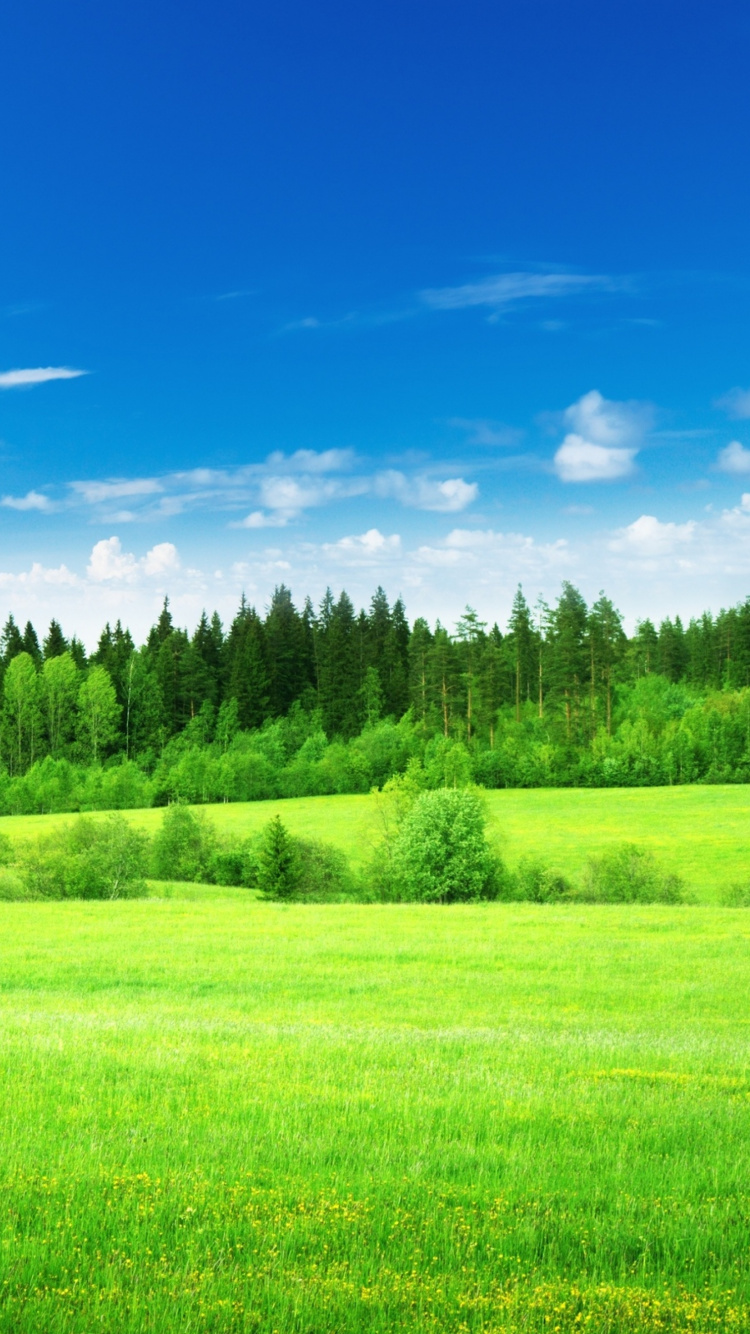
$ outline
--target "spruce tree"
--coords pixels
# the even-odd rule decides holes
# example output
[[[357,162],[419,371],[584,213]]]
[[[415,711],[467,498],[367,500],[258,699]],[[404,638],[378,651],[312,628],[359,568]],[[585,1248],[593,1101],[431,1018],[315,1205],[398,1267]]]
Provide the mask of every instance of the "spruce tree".
[[[258,868],[258,889],[265,898],[280,900],[291,899],[299,886],[300,878],[300,871],[294,843],[278,814],[266,826],[261,847]]]
[[[61,628],[58,622],[52,618],[47,635],[43,642],[43,655],[45,661],[61,656],[68,651],[70,646],[64,636]]]

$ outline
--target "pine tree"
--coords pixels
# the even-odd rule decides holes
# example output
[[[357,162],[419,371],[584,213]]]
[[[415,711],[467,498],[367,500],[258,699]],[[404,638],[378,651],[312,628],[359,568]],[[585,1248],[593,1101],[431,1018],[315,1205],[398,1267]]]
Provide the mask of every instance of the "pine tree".
[[[37,635],[35,630],[31,622],[27,621],[24,631],[23,638],[23,651],[28,653],[37,667],[41,664],[42,658],[42,654]]]
[[[515,716],[516,722],[520,722],[522,701],[531,697],[531,684],[534,677],[534,635],[530,611],[519,583],[513,603],[505,643],[510,655],[514,680]]]
[[[607,734],[612,734],[612,693],[613,671],[623,657],[627,641],[622,624],[622,617],[603,592],[589,613],[588,626],[591,671],[590,676],[592,735],[596,726],[596,689],[598,680],[602,678],[605,688],[605,711]]]
[[[45,662],[51,659],[61,656],[69,651],[69,645],[63,634],[62,630],[58,622],[53,618],[50,623],[49,629],[43,643],[43,654]]]
[[[227,697],[236,699],[240,726],[245,729],[259,728],[268,715],[269,699],[269,676],[265,635],[263,623],[254,608],[249,607],[243,594],[239,610],[231,626],[227,642],[227,659],[229,666]]]
[[[270,821],[265,830],[260,852],[258,871],[258,889],[265,898],[287,900],[293,897],[299,885],[300,879],[300,871],[294,843],[278,814]]]
[[[409,697],[415,721],[421,726],[422,731],[426,736],[428,729],[428,718],[431,712],[430,705],[431,684],[430,679],[430,656],[433,643],[433,637],[425,618],[417,618],[413,625],[408,645],[408,669]]]
[[[581,696],[589,665],[589,655],[587,641],[587,625],[588,617],[586,603],[578,590],[569,581],[564,581],[561,594],[551,617],[551,633],[550,676],[558,697],[562,697],[564,708],[567,740],[577,739],[581,718]]]
[[[272,716],[283,716],[311,683],[305,659],[305,630],[302,618],[294,606],[290,590],[282,583],[275,588],[265,623],[265,631],[268,654],[269,674],[269,707]]]

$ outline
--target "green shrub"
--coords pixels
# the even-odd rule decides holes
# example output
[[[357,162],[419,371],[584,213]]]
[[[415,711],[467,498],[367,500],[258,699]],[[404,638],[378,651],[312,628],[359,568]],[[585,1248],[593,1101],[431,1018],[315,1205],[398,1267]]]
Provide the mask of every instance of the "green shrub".
[[[404,818],[392,847],[392,893],[395,898],[427,902],[456,902],[498,897],[505,875],[501,862],[489,847],[486,839],[484,810],[477,794],[473,790],[456,788],[422,792]]]
[[[15,901],[27,901],[39,897],[27,886],[17,868],[2,865],[0,869],[0,901],[4,902]]]
[[[210,881],[210,868],[216,849],[216,837],[214,828],[203,813],[197,813],[179,802],[166,808],[161,826],[154,837],[151,852],[151,873],[154,879],[201,882]]]
[[[299,881],[295,896],[311,902],[337,901],[358,896],[358,886],[345,853],[319,840],[295,839],[299,871]]]
[[[121,815],[114,813],[100,820],[82,816],[22,846],[19,851],[17,871],[28,897],[62,899],[66,898],[107,899],[136,897],[146,894],[145,874],[147,862],[148,838],[143,832],[132,827]]]
[[[677,903],[685,901],[685,887],[681,877],[665,872],[651,851],[631,843],[622,843],[589,860],[585,869],[582,892],[576,896],[586,901],[608,903]]]
[[[722,905],[732,907],[750,907],[750,881],[745,881],[741,882],[736,882],[726,887],[721,897]]]
[[[559,902],[571,897],[573,890],[572,884],[559,872],[549,867],[542,861],[528,857],[522,858],[513,876],[509,878],[512,898],[538,903]]]

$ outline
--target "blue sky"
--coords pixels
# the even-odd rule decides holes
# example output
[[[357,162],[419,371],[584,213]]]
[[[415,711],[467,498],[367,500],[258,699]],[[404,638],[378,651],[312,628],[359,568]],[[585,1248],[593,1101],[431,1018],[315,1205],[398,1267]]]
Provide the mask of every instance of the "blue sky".
[[[141,634],[168,592],[179,620],[192,625],[204,604],[230,618],[242,590],[263,606],[277,581],[319,598],[328,583],[365,601],[379,581],[410,610],[450,622],[467,602],[502,622],[519,579],[532,600],[570,578],[591,598],[604,586],[628,617],[717,609],[750,593],[750,261],[747,254],[750,9],[738,3],[429,3],[209,4],[40,4],[5,16],[0,87],[3,126],[0,319],[0,614],[31,615],[41,628],[53,613],[91,641],[104,618],[120,614]]]

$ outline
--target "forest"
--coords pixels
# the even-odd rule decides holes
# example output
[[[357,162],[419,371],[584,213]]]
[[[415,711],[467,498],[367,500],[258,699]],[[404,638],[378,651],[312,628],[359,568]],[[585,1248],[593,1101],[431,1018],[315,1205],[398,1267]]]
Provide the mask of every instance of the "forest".
[[[392,605],[379,587],[366,610],[357,611],[346,592],[297,608],[287,587],[278,586],[263,616],[243,598],[230,627],[204,612],[192,634],[174,624],[168,601],[140,647],[122,624],[106,625],[91,656],[53,620],[42,643],[30,621],[21,629],[9,615],[0,638],[0,812],[24,813],[163,805],[177,799],[197,803],[368,791],[410,768],[426,788],[476,783],[486,787],[623,786],[702,782],[744,782],[750,780],[750,602],[683,623],[678,616],[655,625],[645,617],[628,637],[618,610],[604,593],[590,606],[568,581],[554,604],[529,605],[519,586],[506,628],[484,623],[468,605],[453,629],[418,618],[410,624],[401,598]]]

